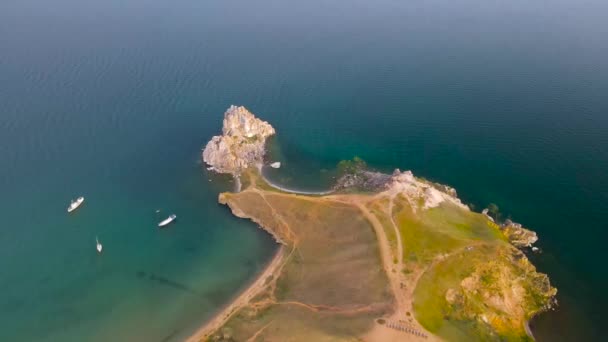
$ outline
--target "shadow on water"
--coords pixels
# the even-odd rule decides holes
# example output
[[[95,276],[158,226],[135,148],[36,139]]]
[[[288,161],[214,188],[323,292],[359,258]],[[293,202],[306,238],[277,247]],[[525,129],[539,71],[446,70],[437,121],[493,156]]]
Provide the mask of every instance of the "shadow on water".
[[[147,280],[193,295],[202,301],[202,305],[207,305],[211,307],[217,307],[223,304],[226,298],[232,293],[230,290],[230,286],[199,292],[186,285],[165,277],[143,271],[136,271],[136,277],[142,280]],[[175,329],[159,341],[162,342],[167,342],[175,340],[179,337],[182,331],[179,329]],[[255,263],[251,261],[245,261],[249,266],[253,266]]]
[[[177,330],[174,330],[169,334],[159,341],[163,342],[167,342],[172,340],[179,332],[179,330],[175,329]]]
[[[159,276],[152,273],[147,273],[143,271],[138,271],[136,274],[138,278],[143,279],[147,279],[172,288],[193,294],[198,296],[199,295],[196,291],[189,287],[185,285],[172,280],[165,277]]]
[[[206,304],[214,306],[222,304],[230,291],[218,289],[216,290],[211,290],[200,292],[186,285],[165,277],[143,271],[136,272],[137,279],[148,280],[184,292],[194,295]]]

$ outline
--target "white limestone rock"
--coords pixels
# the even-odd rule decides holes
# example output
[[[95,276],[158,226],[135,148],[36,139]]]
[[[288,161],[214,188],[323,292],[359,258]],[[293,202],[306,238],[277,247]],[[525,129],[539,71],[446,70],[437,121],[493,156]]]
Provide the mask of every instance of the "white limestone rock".
[[[418,206],[419,200],[424,201],[421,209],[425,210],[439,206],[442,202],[449,202],[468,211],[470,209],[465,205],[456,197],[450,193],[455,193],[455,190],[449,193],[438,190],[433,185],[415,178],[411,171],[400,172],[397,168],[393,173],[389,181],[386,186],[388,191],[394,194],[402,193],[414,209]]]
[[[265,143],[267,138],[275,134],[275,130],[268,122],[258,119],[250,112],[245,107],[232,105],[224,114],[223,127],[221,136],[214,136],[207,144],[203,152],[203,160],[217,172],[238,175],[242,170],[256,165],[262,163],[265,152]]]

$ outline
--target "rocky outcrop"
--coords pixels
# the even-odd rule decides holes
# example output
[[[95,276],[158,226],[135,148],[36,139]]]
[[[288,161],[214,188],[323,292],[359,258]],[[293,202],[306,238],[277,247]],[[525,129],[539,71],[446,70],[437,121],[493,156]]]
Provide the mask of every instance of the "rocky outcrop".
[[[211,166],[214,170],[220,173],[226,173],[237,175],[243,170],[262,163],[265,152],[265,144],[268,137],[275,134],[275,130],[268,122],[258,119],[249,111],[245,107],[232,105],[224,114],[222,135],[213,137],[207,144],[202,155],[204,162]]]
[[[520,248],[525,247],[531,247],[538,239],[537,234],[533,231],[523,228],[521,224],[513,222],[507,219],[504,223],[499,226],[502,232],[509,240],[513,245]]]
[[[465,205],[455,196],[456,192],[453,188],[447,187],[443,188],[434,183],[429,182],[416,178],[411,171],[406,171],[402,172],[397,168],[393,173],[389,181],[386,186],[389,191],[403,194],[410,203],[413,208],[419,207],[422,202],[422,209],[427,209],[436,207],[444,202],[448,202],[460,207],[468,211],[470,209]]]
[[[494,223],[495,222],[494,218],[492,218],[489,214],[489,210],[488,208],[484,208],[486,209],[482,210],[482,215],[483,215],[490,221]]]
[[[334,191],[356,190],[357,191],[373,191],[384,190],[387,184],[390,180],[391,176],[383,173],[364,170],[361,170],[354,173],[343,174],[337,181],[333,188]]]
[[[466,210],[470,209],[457,198],[455,189],[448,186],[443,185],[416,178],[411,171],[407,171],[401,172],[398,168],[390,175],[378,172],[369,171],[365,169],[366,164],[360,160],[354,167],[349,163],[348,173],[342,175],[337,181],[333,188],[334,191],[346,191],[350,190],[359,191],[387,191],[396,194],[402,194],[410,203],[412,208],[423,207],[420,209],[426,209],[433,208],[446,201],[456,205]]]
[[[477,321],[480,326],[489,326],[501,335],[506,336],[514,333],[513,328],[525,326],[525,320],[532,315],[550,309],[555,303],[554,298],[558,290],[551,286],[548,276],[538,272],[522,252],[511,247],[498,250],[498,254],[490,260],[473,264],[472,271],[456,286],[448,289],[445,293],[445,299],[454,310],[448,314],[451,319],[473,322]]]

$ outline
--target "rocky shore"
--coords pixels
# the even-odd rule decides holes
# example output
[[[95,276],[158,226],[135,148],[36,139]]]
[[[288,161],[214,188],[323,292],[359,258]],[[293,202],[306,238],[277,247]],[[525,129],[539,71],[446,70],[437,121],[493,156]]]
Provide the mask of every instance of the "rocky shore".
[[[299,341],[322,340],[349,341],[356,339],[385,342],[405,340],[400,333],[374,323],[379,317],[387,321],[404,320],[431,340],[452,339],[449,329],[458,329],[472,340],[527,340],[530,334],[526,325],[529,318],[552,307],[557,290],[551,286],[548,276],[539,272],[518,248],[529,247],[538,239],[535,233],[509,220],[499,223],[496,208],[476,213],[458,199],[456,189],[413,176],[413,172],[396,169],[391,175],[369,170],[363,159],[356,158],[338,163],[339,178],[330,194],[295,193],[268,183],[262,172],[266,139],[276,133],[271,125],[257,118],[244,107],[231,106],[224,115],[222,135],[213,137],[204,150],[203,159],[214,171],[231,174],[244,182],[239,192],[219,194],[219,202],[228,205],[235,216],[250,219],[275,237],[286,249],[286,257],[272,263],[273,267],[220,315],[194,335],[193,340],[290,340]],[[348,332],[327,327],[339,327],[345,317],[349,317]],[[323,323],[318,322],[317,314],[323,314]],[[490,211],[496,215],[496,221],[489,215]]]
[[[388,174],[367,170],[364,162],[357,158],[354,162],[348,161],[356,165],[348,168],[348,172],[343,174],[337,181],[332,190],[340,192],[359,191],[369,192],[390,191],[396,194],[403,193],[414,209],[422,202],[422,208],[425,209],[436,207],[443,202],[448,201],[464,209],[469,210],[469,208],[458,199],[455,189],[448,186],[426,181],[415,177],[411,171],[402,171],[395,169],[392,174]]]
[[[266,139],[275,134],[275,130],[268,122],[258,119],[248,110],[242,106],[236,106],[232,105],[225,113],[223,123],[222,135],[214,136],[207,144],[202,154],[203,160],[206,163],[215,171],[221,173],[227,173],[237,176],[244,170],[262,163],[265,152],[265,147]]]
[[[202,156],[204,161],[215,171],[221,173],[229,173],[238,178],[241,173],[248,168],[261,166],[266,152],[265,146],[267,138],[276,133],[273,127],[267,122],[259,119],[245,107],[232,105],[225,112],[223,122],[222,135],[215,136],[207,143]],[[428,209],[436,207],[440,204],[447,201],[469,211],[469,208],[458,199],[455,188],[414,177],[411,171],[402,172],[397,168],[391,175],[379,172],[370,171],[362,159],[356,157],[352,160],[342,162],[337,166],[341,174],[332,190],[336,192],[362,191],[367,192],[389,191],[406,194],[412,208]],[[523,228],[521,224],[507,220],[498,227],[512,244],[518,248],[529,247],[538,240],[537,234],[529,229]],[[486,209],[481,213],[494,223],[494,221]]]
[[[396,168],[391,175],[368,170],[366,164],[360,158],[356,158],[352,161],[345,161],[340,164],[347,170],[338,178],[333,188],[334,191],[339,192],[361,191],[366,192],[391,191],[406,194],[412,208],[418,207],[421,202],[423,210],[436,207],[443,202],[447,201],[466,209],[470,209],[459,200],[455,189],[449,186],[416,178],[410,170],[402,172]],[[533,231],[525,228],[520,224],[508,219],[498,225],[499,229],[512,245],[518,248],[531,247],[538,239],[537,234]],[[495,219],[489,215],[489,209],[484,209],[481,213],[494,224]]]
[[[513,245],[519,248],[530,247],[538,240],[538,236],[535,232],[525,228],[520,224],[507,219],[505,222],[500,225],[500,229]]]

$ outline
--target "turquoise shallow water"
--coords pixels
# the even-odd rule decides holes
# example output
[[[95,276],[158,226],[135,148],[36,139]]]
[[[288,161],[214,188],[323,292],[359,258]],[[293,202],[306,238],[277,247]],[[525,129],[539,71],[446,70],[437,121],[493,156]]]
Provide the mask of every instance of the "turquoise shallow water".
[[[299,3],[266,0],[254,3],[243,1],[88,1],[60,0],[52,3],[29,0],[0,3],[0,214],[0,341],[72,341],[93,340],[144,341],[179,340],[222,306],[262,269],[276,248],[274,241],[251,223],[234,218],[226,208],[217,204],[217,193],[233,186],[228,180],[208,175],[198,160],[201,146],[220,129],[222,112],[231,104],[242,104],[273,124],[280,135],[273,141],[274,154],[284,165],[272,178],[299,189],[321,189],[331,182],[331,170],[339,160],[359,155],[379,170],[412,169],[415,174],[457,187],[461,198],[480,209],[491,202],[540,234],[543,253],[530,257],[559,289],[559,310],[538,317],[532,325],[540,341],[600,340],[607,274],[604,266],[608,205],[608,59],[606,3],[602,1],[511,1],[507,3],[460,1],[311,1]],[[180,222],[167,231],[157,231],[155,209],[177,213]],[[70,199],[82,194],[87,198],[84,207],[70,217],[64,211]],[[97,234],[107,250],[98,258],[93,248]]]

